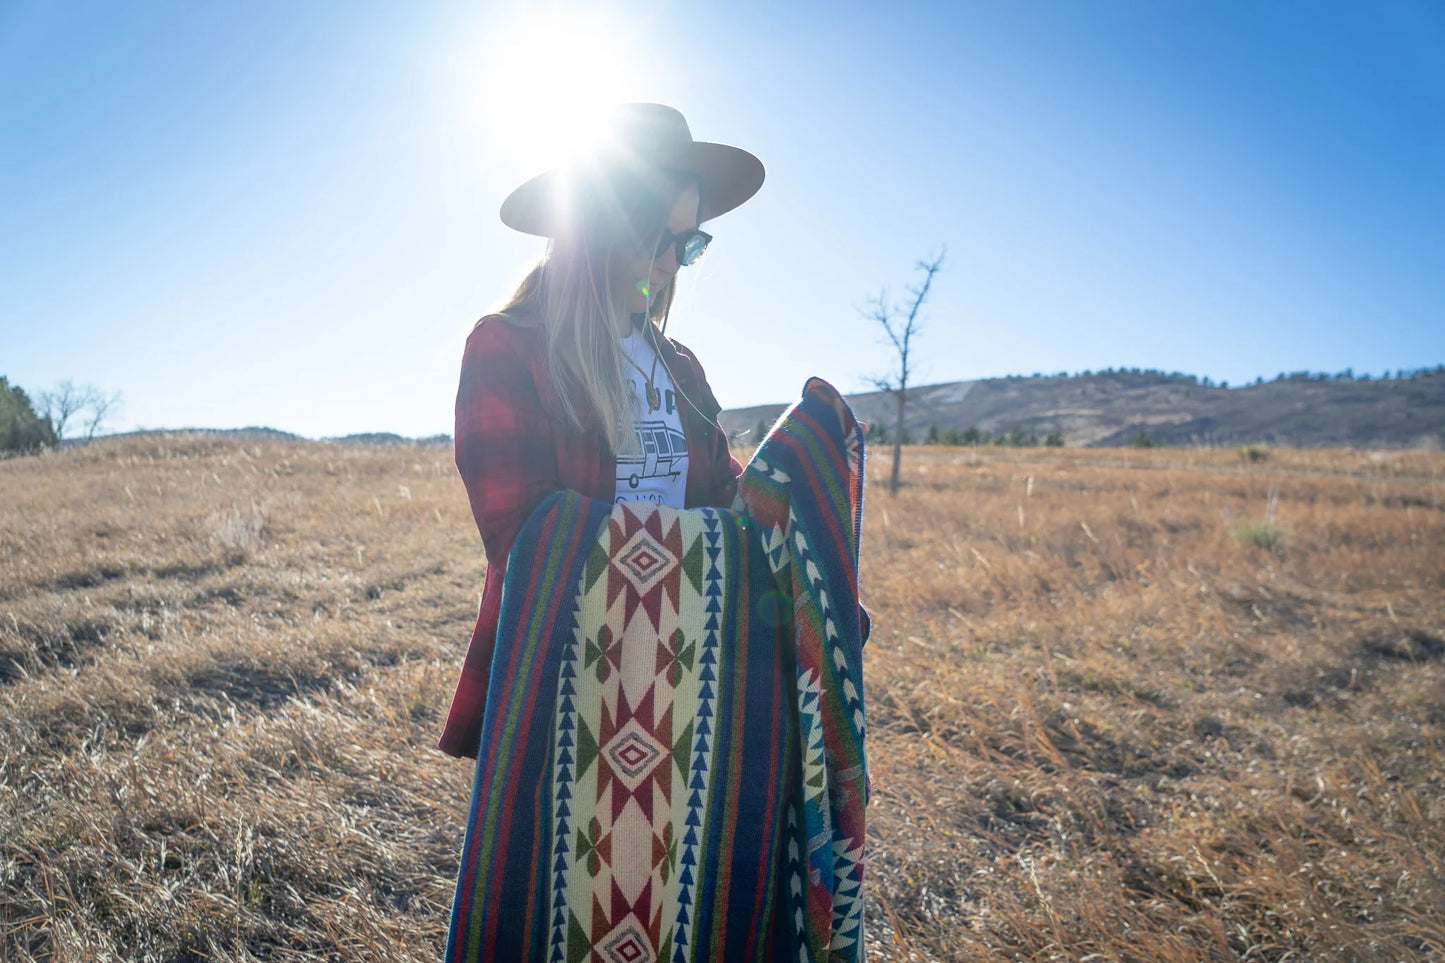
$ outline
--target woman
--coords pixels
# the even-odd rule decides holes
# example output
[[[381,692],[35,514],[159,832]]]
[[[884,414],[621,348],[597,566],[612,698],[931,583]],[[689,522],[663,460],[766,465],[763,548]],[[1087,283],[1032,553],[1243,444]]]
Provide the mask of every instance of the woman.
[[[763,165],[739,148],[693,141],[682,114],[657,104],[620,107],[609,123],[607,144],[584,163],[548,172],[517,188],[501,206],[504,224],[549,239],[548,251],[501,311],[480,320],[467,341],[457,402],[456,458],[489,559],[480,612],[441,741],[444,752],[479,758],[448,943],[447,960],[530,959],[546,961],[861,958],[863,798],[861,647],[867,620],[856,603],[856,537],[861,518],[862,434],[837,392],[817,379],[774,430],[776,460],[755,456],[746,472],[728,452],[716,401],[693,354],[663,335],[679,269],[696,261],[711,239],[698,225],[745,202],[763,183]]]
[[[516,230],[549,238],[548,250],[500,312],[480,320],[466,343],[456,407],[455,456],[489,560],[479,614],[439,746],[454,757],[476,757],[506,565],[514,536],[537,504],[553,491],[570,490],[601,500],[645,498],[678,507],[729,506],[741,467],[729,454],[726,436],[716,421],[720,408],[693,353],[659,333],[672,304],[677,270],[700,257],[710,238],[697,225],[741,205],[761,187],[765,168],[755,156],[736,147],[693,141],[683,115],[662,105],[632,104],[617,109],[593,165],[548,171],[517,188],[501,206],[502,221]],[[659,441],[667,441],[672,458],[658,458]]]

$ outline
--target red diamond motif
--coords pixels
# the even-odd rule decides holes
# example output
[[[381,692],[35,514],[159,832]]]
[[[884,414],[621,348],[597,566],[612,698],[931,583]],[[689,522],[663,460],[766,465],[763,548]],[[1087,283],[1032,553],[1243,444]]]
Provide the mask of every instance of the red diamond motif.
[[[647,582],[650,575],[658,569],[663,563],[663,558],[653,550],[652,546],[645,542],[639,542],[619,560],[628,566],[640,582]]]
[[[656,541],[644,530],[639,530],[620,551],[614,562],[627,576],[639,593],[646,593],[654,583],[676,567],[678,560],[671,552]]]
[[[652,953],[644,936],[633,926],[629,925],[604,943],[603,948],[609,959],[618,963],[651,963]]]
[[[660,754],[658,747],[647,740],[636,730],[622,732],[607,749],[608,754],[624,774],[631,779],[636,779],[648,770]]]
[[[635,769],[649,756],[648,752],[636,743],[633,742],[617,751],[616,756],[630,768]]]

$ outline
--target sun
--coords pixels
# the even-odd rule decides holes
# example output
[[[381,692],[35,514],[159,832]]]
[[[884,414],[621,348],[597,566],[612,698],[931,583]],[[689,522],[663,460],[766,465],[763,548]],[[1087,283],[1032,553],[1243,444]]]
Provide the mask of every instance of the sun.
[[[492,27],[485,38],[480,80],[482,121],[487,140],[493,145],[505,143],[513,161],[532,170],[562,162],[570,149],[587,141],[600,113],[608,106],[634,98],[646,84],[647,65],[638,58],[632,32],[606,6],[554,5],[529,5]]]

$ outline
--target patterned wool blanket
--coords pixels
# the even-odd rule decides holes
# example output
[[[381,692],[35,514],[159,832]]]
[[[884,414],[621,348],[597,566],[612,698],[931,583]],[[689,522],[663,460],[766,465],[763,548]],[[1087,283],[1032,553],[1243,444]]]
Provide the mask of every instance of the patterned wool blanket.
[[[745,469],[733,510],[679,510],[642,503],[609,504],[564,491],[539,505],[517,538],[509,560],[475,782],[446,952],[447,961],[518,960],[613,963],[863,959],[864,719],[857,578],[864,447],[854,416],[832,386],[814,378],[769,434]]]

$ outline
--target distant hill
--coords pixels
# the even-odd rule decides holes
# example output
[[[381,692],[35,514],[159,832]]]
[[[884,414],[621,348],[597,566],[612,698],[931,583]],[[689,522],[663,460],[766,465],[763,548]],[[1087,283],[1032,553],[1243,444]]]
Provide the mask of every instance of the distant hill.
[[[1255,443],[1290,447],[1421,448],[1437,450],[1445,446],[1445,365],[1392,378],[1371,379],[1301,372],[1242,387],[1217,386],[1191,375],[1132,369],[1070,375],[995,378],[920,386],[910,389],[906,423],[913,441],[921,444],[934,426],[940,434],[972,428],[986,437],[1017,431],[1040,439],[1057,432],[1068,446],[1124,446],[1142,431],[1153,444],[1177,446],[1232,446]],[[718,418],[731,438],[751,443],[759,421],[769,426],[787,406],[782,403],[724,410]],[[253,441],[304,441],[303,436],[263,426],[234,429],[171,429],[129,432],[124,435],[190,434]],[[450,446],[450,434],[415,439],[381,431],[320,439],[328,443],[350,445]],[[846,396],[860,420],[893,428],[894,401],[881,391]]]
[[[235,429],[191,428],[169,429],[144,429],[104,436],[108,438],[180,435],[211,437],[250,441],[302,441],[311,440],[297,434],[266,427],[251,426]],[[450,446],[453,440],[448,433],[419,438],[411,438],[387,432],[374,433],[361,433],[318,439],[327,443],[349,445],[445,446]]]
[[[453,438],[446,433],[422,438],[411,438],[387,432],[380,433],[358,433],[345,436],[324,438],[323,441],[340,444],[373,445],[425,446],[450,446]]]
[[[179,436],[210,437],[249,441],[305,441],[304,437],[293,433],[262,426],[249,426],[244,428],[228,429],[199,428],[155,429],[143,428],[125,432],[112,433],[100,436],[95,440],[122,438]],[[63,448],[84,443],[83,439],[68,439],[61,443]]]
[[[914,442],[922,442],[932,425],[941,433],[972,428],[992,437],[1019,428],[1040,438],[1057,431],[1068,446],[1122,446],[1143,430],[1154,444],[1230,446],[1252,443],[1294,447],[1440,448],[1445,445],[1445,366],[1390,379],[1369,379],[1300,373],[1238,388],[1217,387],[1190,375],[1132,370],[1067,375],[999,378],[922,386],[909,390],[906,424]],[[776,404],[723,411],[719,420],[730,436],[750,442],[759,420],[770,424],[787,406]],[[894,405],[891,395],[871,391],[846,397],[860,419],[893,427]]]

